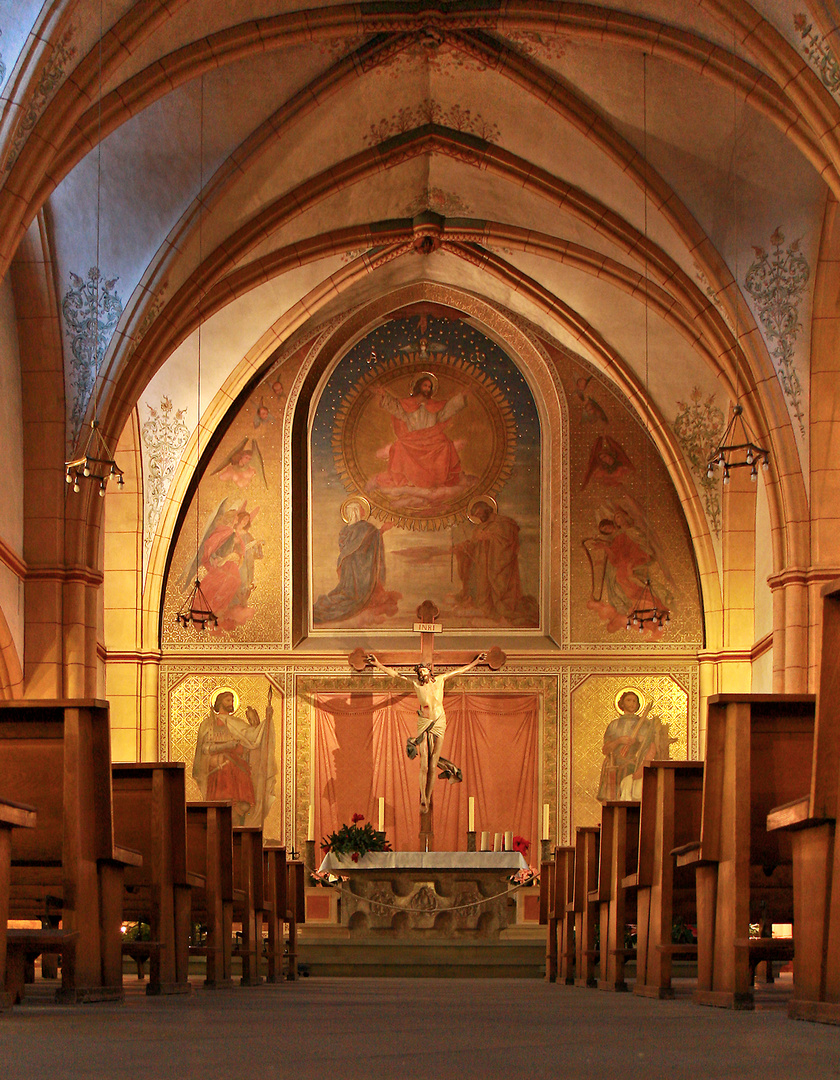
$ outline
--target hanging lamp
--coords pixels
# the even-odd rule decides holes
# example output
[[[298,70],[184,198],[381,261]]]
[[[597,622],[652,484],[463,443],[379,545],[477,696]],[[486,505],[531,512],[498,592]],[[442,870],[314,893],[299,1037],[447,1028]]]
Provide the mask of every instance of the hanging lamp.
[[[733,143],[732,166],[733,214],[735,238],[734,261],[736,291],[735,310],[735,391],[736,401],[728,424],[718,445],[707,462],[706,473],[707,478],[713,478],[717,467],[723,470],[722,483],[729,484],[732,470],[749,467],[751,481],[756,483],[759,465],[764,471],[769,468],[770,451],[761,445],[746,418],[740,400],[739,360],[740,348],[738,291],[740,287],[738,266],[739,254],[739,216],[737,196],[737,176],[736,169],[738,138],[737,131],[737,91],[733,88]],[[733,55],[737,50],[737,43],[733,35]]]
[[[641,593],[627,616],[626,630],[637,628],[641,635],[646,628],[661,631],[670,621],[669,610],[658,605],[648,576]],[[645,299],[645,394],[649,397],[649,275],[648,252],[648,201],[647,178],[648,151],[647,144],[647,91],[646,68],[647,54],[643,54],[643,136],[644,140],[643,153],[645,170],[644,209],[645,260],[644,265]],[[646,443],[645,469],[646,501],[648,516],[650,509],[649,475],[650,471],[649,447]],[[646,433],[649,442],[650,437],[646,422]],[[646,524],[649,533],[649,520]]]
[[[201,353],[202,319],[199,311],[197,335],[197,374],[196,477],[196,575],[191,590],[180,606],[176,615],[176,622],[183,627],[199,630],[214,629],[218,628],[218,618],[202,589],[199,574],[201,559],[201,544],[199,538],[200,517],[201,405]],[[198,251],[198,267],[202,267],[203,251],[203,151],[204,129],[204,74],[200,78],[200,156]]]
[[[124,486],[124,474],[116,463],[113,452],[102,434],[97,416],[99,403],[97,386],[99,379],[99,336],[100,278],[101,177],[102,142],[101,121],[102,83],[102,49],[103,25],[102,6],[100,2],[99,69],[97,163],[95,290],[94,317],[89,323],[91,338],[91,354],[94,365],[94,384],[92,390],[94,401],[94,418],[90,422],[90,430],[80,456],[65,461],[65,479],[73,493],[79,493],[82,479],[99,483],[98,496],[104,497],[109,479],[115,476],[119,487]]]

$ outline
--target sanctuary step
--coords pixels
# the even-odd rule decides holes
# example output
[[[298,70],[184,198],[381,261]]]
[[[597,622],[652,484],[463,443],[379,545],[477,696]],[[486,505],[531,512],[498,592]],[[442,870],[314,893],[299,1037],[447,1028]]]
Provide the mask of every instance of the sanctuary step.
[[[413,943],[395,941],[355,940],[323,936],[301,938],[299,942],[299,968],[313,976],[355,977],[474,978],[543,978],[545,974],[545,935],[535,934],[509,940],[467,941],[429,940]]]

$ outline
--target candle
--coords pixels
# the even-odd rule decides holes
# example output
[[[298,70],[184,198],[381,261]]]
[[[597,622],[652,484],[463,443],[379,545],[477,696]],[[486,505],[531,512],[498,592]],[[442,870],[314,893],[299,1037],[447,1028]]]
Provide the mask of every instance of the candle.
[[[489,850],[489,835],[487,831],[482,831],[480,835],[480,840],[479,851],[485,851]]]
[[[314,805],[310,803],[308,810],[308,822],[307,839],[310,841],[314,841],[315,837],[314,812]]]
[[[542,839],[548,840],[550,835],[549,830],[549,805],[547,802],[543,807],[543,816]]]
[[[494,836],[494,844],[493,851],[497,852],[502,850],[501,846],[502,842],[502,834],[497,832]]]
[[[504,835],[504,850],[508,851],[512,851],[512,842],[513,836],[512,831],[506,831]]]
[[[471,796],[468,801],[468,831],[472,832],[475,831],[475,799]]]
[[[385,799],[381,795],[378,800],[378,832],[384,832],[385,808]]]

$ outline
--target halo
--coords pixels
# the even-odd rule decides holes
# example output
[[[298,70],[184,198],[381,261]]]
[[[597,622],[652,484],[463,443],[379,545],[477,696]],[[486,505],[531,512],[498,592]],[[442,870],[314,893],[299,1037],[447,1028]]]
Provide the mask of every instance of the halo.
[[[359,504],[361,512],[360,515],[360,520],[365,520],[370,516],[371,508],[369,501],[363,495],[352,495],[343,502],[340,509],[341,518],[347,524],[349,524],[349,507],[353,504]]]
[[[437,393],[438,389],[438,380],[435,374],[429,371],[420,371],[413,377],[411,385],[411,394],[413,395],[418,383],[427,377],[432,383],[432,387],[433,395]]]
[[[234,703],[234,712],[238,711],[240,704],[240,698],[238,693],[233,687],[227,686],[221,686],[214,689],[210,697],[210,707],[212,710],[215,700],[220,694],[228,692],[233,695]]]
[[[482,495],[473,499],[469,505],[467,512],[468,519],[475,524],[481,524],[480,519],[474,515],[474,510],[479,504],[484,503],[490,506],[494,513],[498,513],[498,506],[496,501],[491,495]]]
[[[614,699],[616,712],[621,713],[619,702],[625,693],[633,693],[639,699],[639,713],[643,711],[647,702],[646,695],[636,686],[626,686],[619,690]]]

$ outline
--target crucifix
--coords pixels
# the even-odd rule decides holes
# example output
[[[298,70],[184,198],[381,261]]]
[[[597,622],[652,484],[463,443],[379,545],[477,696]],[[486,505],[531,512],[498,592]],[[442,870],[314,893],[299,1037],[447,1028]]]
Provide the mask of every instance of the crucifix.
[[[444,685],[446,679],[473,669],[484,662],[493,670],[500,670],[507,658],[500,648],[494,647],[469,659],[472,654],[452,651],[438,654],[438,662],[463,664],[441,675],[435,675],[435,634],[442,630],[442,625],[436,622],[439,610],[432,601],[426,600],[418,608],[414,630],[421,635],[421,662],[413,664],[416,677],[404,674],[385,664],[381,658],[358,647],[348,658],[351,668],[360,672],[371,666],[390,676],[409,682],[416,692],[419,705],[417,735],[408,739],[406,751],[410,758],[420,757],[420,850],[429,851],[433,840],[433,809],[432,796],[438,768],[442,777],[458,783],[462,779],[460,769],[441,754],[446,725],[446,717],[443,705]],[[384,658],[393,663],[410,663],[414,658],[397,652],[384,654]]]

